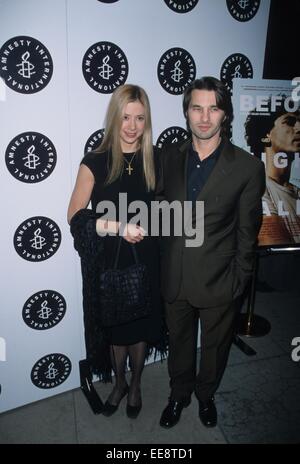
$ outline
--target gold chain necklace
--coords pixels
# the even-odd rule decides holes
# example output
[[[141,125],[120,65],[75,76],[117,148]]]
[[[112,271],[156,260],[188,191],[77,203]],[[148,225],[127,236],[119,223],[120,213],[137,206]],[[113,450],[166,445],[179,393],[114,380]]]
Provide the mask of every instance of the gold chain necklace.
[[[136,151],[132,156],[129,162],[126,158],[126,156],[124,156],[124,160],[128,165],[128,167],[126,167],[126,171],[128,171],[128,173],[129,177],[134,169],[131,166],[131,165],[136,154]]]

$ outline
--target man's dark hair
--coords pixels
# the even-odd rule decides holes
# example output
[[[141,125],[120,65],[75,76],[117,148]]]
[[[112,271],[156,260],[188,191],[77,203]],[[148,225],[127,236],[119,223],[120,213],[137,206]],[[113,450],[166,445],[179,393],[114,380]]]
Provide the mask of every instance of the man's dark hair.
[[[285,108],[285,101],[287,97],[286,95],[277,95],[281,97],[280,104],[277,103],[275,111],[265,112],[258,111],[256,108],[249,112],[244,125],[245,129],[245,138],[250,149],[253,154],[261,158],[261,155],[265,150],[266,143],[262,139],[266,138],[267,134],[271,131],[274,126],[276,120],[285,114],[290,113],[299,114],[299,110],[294,112]],[[271,97],[268,98],[267,105],[269,109],[271,106]]]
[[[187,112],[191,101],[192,91],[195,90],[201,90],[214,91],[216,96],[216,103],[218,108],[224,111],[226,117],[223,122],[221,128],[222,135],[230,136],[230,128],[233,118],[233,110],[230,92],[229,92],[224,84],[219,80],[214,77],[210,76],[205,76],[195,80],[185,91],[183,99],[183,111],[185,116],[187,120],[187,127],[188,125]]]

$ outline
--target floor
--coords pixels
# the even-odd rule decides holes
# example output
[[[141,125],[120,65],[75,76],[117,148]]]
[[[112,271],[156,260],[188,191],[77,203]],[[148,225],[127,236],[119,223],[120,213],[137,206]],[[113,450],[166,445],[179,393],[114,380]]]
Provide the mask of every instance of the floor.
[[[252,347],[257,353],[253,356],[247,356],[234,344],[232,348],[228,365],[221,385],[216,395],[216,403],[218,411],[218,425],[213,429],[206,429],[198,419],[197,402],[194,397],[190,406],[183,410],[180,422],[173,428],[169,430],[162,429],[159,425],[160,416],[168,397],[168,379],[166,362],[160,362],[146,366],[143,375],[143,407],[138,419],[128,419],[125,413],[125,399],[121,404],[117,412],[110,418],[93,414],[82,392],[78,389],[37,402],[0,415],[0,444],[174,444],[248,444],[263,443],[268,444],[291,443],[300,443],[300,361],[292,361],[292,339],[300,336],[300,292],[296,285],[293,289],[269,292],[257,292],[256,297],[255,313],[267,319],[271,324],[271,332],[261,337],[242,337],[242,340]],[[111,386],[95,382],[94,386],[103,399],[108,396]]]

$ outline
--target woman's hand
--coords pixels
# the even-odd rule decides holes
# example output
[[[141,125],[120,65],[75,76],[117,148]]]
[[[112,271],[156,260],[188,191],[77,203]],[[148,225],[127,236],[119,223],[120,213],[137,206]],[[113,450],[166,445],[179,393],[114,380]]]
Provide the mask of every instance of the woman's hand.
[[[119,232],[120,234],[127,242],[132,243],[137,243],[144,239],[146,232],[141,226],[134,224],[129,224],[131,223],[124,225],[126,226],[122,228],[122,224],[120,227]]]

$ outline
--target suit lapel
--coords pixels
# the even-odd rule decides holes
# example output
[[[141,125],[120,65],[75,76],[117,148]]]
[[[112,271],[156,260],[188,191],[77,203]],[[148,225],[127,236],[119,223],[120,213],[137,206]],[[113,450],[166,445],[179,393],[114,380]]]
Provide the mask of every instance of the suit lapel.
[[[197,200],[203,200],[212,193],[220,182],[226,177],[228,177],[233,168],[234,161],[235,157],[234,150],[232,145],[229,141],[225,140],[224,145],[216,164],[214,168],[201,191],[197,196]]]
[[[189,147],[191,143],[191,140],[187,140],[184,144],[179,147],[177,164],[176,173],[178,177],[177,181],[175,181],[175,185],[176,185],[178,189],[177,194],[178,200],[183,201],[187,201],[187,173],[188,159],[188,155]]]

